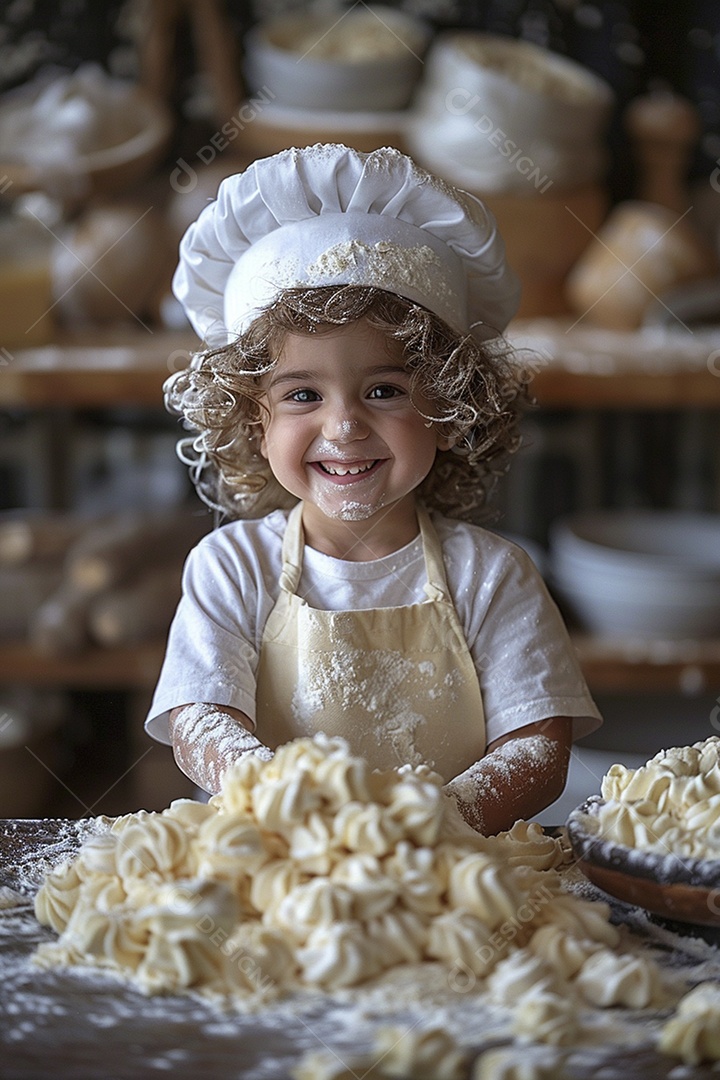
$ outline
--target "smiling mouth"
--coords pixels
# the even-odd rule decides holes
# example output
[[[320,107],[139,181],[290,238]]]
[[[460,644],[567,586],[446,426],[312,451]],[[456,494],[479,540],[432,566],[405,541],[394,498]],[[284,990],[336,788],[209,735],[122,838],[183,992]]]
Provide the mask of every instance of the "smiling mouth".
[[[317,461],[312,463],[313,467],[327,477],[332,477],[335,481],[348,483],[364,477],[371,473],[383,462],[381,458],[372,460],[352,463],[326,462]]]

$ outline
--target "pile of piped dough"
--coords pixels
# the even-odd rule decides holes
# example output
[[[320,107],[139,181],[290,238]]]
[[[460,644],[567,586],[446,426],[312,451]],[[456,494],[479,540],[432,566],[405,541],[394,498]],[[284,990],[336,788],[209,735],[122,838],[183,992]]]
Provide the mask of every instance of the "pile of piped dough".
[[[634,953],[629,937],[609,922],[609,907],[565,892],[557,869],[566,851],[536,825],[519,821],[510,832],[486,839],[469,828],[442,789],[443,779],[423,766],[380,772],[350,754],[344,740],[318,736],[283,745],[269,761],[250,754],[226,772],[221,793],[206,805],[181,799],[159,814],[142,811],[117,819],[107,831],[88,838],[75,859],[49,872],[36,898],[36,917],[60,936],[38,948],[34,960],[41,965],[96,965],[118,971],[147,993],[189,991],[222,995],[240,1007],[308,986],[330,991],[359,984],[397,965],[435,962],[447,966],[449,988],[470,982],[483,988],[491,1002],[512,1008],[516,1033],[560,1046],[577,1041],[583,1007],[624,1005],[643,1009],[664,1000],[659,971],[651,960]]]
[[[702,742],[660,751],[639,769],[628,769],[620,764],[613,764],[603,779],[600,791],[605,802],[598,807],[599,831],[603,838],[632,848],[687,858],[720,859],[720,738],[713,736]]]

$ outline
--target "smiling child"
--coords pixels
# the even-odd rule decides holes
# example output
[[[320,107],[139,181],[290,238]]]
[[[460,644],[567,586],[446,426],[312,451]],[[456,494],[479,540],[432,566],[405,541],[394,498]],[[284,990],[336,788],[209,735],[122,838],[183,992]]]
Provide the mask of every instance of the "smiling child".
[[[475,524],[516,440],[522,383],[501,333],[516,308],[518,289],[491,216],[479,201],[431,176],[394,149],[365,154],[334,144],[286,151],[229,178],[183,239],[174,290],[208,348],[166,385],[167,403],[195,433],[182,443],[200,495],[231,519],[204,539],[187,559],[183,590],[147,726],[152,735],[172,745],[178,766],[205,791],[216,792],[227,765],[248,752],[270,757],[275,746],[319,731],[342,736],[377,768],[427,765],[441,774],[467,820],[480,831],[495,832],[533,815],[556,798],[564,786],[571,741],[600,724],[561,619],[529,557],[514,545]]]

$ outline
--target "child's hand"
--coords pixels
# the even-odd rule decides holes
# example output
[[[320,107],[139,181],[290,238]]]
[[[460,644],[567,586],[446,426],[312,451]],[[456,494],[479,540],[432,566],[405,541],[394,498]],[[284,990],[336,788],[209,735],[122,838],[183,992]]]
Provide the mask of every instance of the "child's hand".
[[[273,756],[272,751],[261,743],[251,732],[252,722],[238,710],[228,707],[205,703],[197,703],[173,709],[170,715],[169,726],[175,760],[178,766],[198,787],[215,795],[220,789],[222,776],[226,769],[244,755],[253,752],[267,760]]]

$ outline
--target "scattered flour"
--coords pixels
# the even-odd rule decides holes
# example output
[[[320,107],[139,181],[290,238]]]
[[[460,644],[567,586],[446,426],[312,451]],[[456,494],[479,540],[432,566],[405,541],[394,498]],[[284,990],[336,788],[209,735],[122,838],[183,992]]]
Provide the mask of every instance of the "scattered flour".
[[[423,295],[430,295],[434,292],[447,296],[449,292],[448,284],[443,280],[444,265],[438,255],[427,245],[404,246],[383,240],[372,244],[366,244],[359,240],[354,239],[336,244],[324,251],[314,263],[306,268],[309,282],[319,279],[324,283],[329,279],[338,278],[353,282],[353,273],[357,272],[357,280],[363,284],[369,277],[381,287],[395,288],[400,284],[414,288]]]
[[[714,947],[636,919],[636,934],[613,927],[598,891],[561,863],[566,849],[524,822],[507,835],[495,838],[474,837],[469,853],[457,837],[440,848],[455,906],[483,903],[488,925],[496,927],[480,958],[472,949],[464,954],[462,934],[442,959],[396,964],[356,985],[294,986],[281,999],[237,1001],[226,996],[202,997],[194,990],[148,997],[112,968],[82,965],[44,969],[28,962],[38,943],[54,948],[53,934],[37,925],[29,899],[50,863],[65,862],[85,850],[85,871],[105,865],[110,854],[142,876],[138,854],[172,877],[183,856],[182,834],[208,828],[222,843],[212,849],[216,872],[235,873],[226,825],[246,846],[238,864],[262,869],[239,809],[256,787],[234,787],[233,802],[206,808],[183,799],[161,815],[130,815],[119,822],[48,823],[43,841],[43,822],[4,827],[1,850],[9,859],[0,884],[26,899],[0,913],[0,1008],[10,1020],[0,1029],[0,1050],[18,1078],[37,1076],[38,1062],[62,1059],[75,1076],[89,1076],[87,1062],[123,1061],[117,1079],[159,1070],[190,1078],[208,1073],[235,1076],[241,1060],[243,1080],[287,1080],[303,1056],[324,1047],[347,1066],[378,1045],[378,1034],[391,1025],[420,1038],[430,1028],[444,1031],[449,1055],[458,1047],[475,1077],[523,1076],[510,1066],[525,1061],[562,1063],[561,1072],[530,1074],[614,1080],[630,1075],[647,1080],[669,1074],[671,1066],[658,1057],[657,1043],[673,1006],[697,980],[720,982],[720,956]],[[663,1000],[631,1008],[600,1009],[580,995],[558,950],[554,977],[577,1010],[578,1041],[546,1050],[513,1034],[513,1008],[492,1000],[482,964],[489,964],[499,997],[515,985],[526,1003],[534,997],[533,971],[544,972],[531,947],[531,932],[588,938],[602,955],[603,984],[627,985],[627,965],[609,959],[655,962],[662,975]],[[424,919],[450,929],[433,883],[441,864],[424,865],[421,853],[434,848],[418,838],[398,861],[398,850],[381,857],[395,862],[417,913],[441,911]],[[277,838],[296,828],[293,817],[305,814],[314,799],[312,784],[304,789],[304,811],[293,783],[304,771],[297,745],[282,790],[271,790],[255,804]],[[356,897],[370,914],[392,899],[372,871],[370,853],[361,846],[341,876],[363,884]],[[330,762],[321,754],[315,768],[328,770],[342,806],[368,782],[339,755]],[[317,870],[309,875],[317,896],[294,908],[287,932],[293,933],[299,918],[335,918],[322,897],[325,874]],[[417,828],[430,829],[432,821],[410,794],[411,783],[397,788],[396,810]],[[237,768],[282,781],[282,768],[276,757],[266,763],[249,758]],[[522,883],[522,895],[539,897],[527,916],[519,918],[524,905],[510,893]],[[481,867],[494,868],[479,895],[474,876]],[[175,923],[167,926],[169,940],[182,930],[176,892]],[[283,889],[278,879],[266,899],[281,906]],[[499,1051],[505,1073],[488,1072],[492,1054]],[[308,847],[296,849],[295,860],[318,858]],[[403,931],[397,928],[384,947],[400,941]],[[206,939],[217,932],[218,923],[205,927]],[[175,823],[161,828],[149,842],[158,821]],[[466,979],[456,979],[463,959]]]

